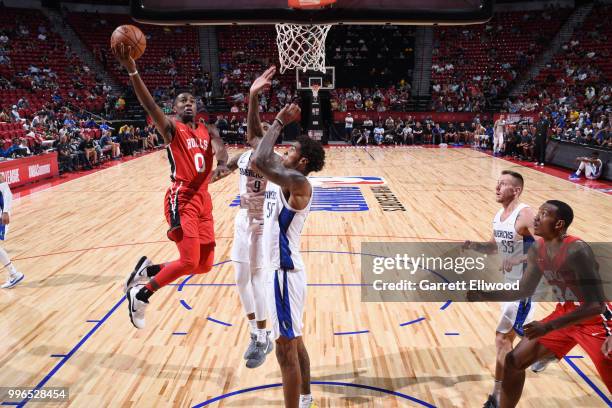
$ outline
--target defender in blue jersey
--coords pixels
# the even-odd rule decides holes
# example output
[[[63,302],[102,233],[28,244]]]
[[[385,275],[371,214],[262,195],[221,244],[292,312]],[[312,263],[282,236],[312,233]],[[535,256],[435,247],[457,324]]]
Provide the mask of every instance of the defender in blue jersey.
[[[263,234],[268,312],[272,328],[272,338],[276,340],[276,355],[281,369],[285,404],[287,408],[311,408],[315,407],[310,390],[310,361],[302,338],[303,328],[303,314],[306,297],[306,275],[305,266],[300,253],[300,240],[301,232],[309,212],[313,197],[313,189],[306,176],[311,172],[320,170],[324,167],[325,153],[320,143],[305,136],[300,136],[296,142],[283,157],[274,153],[273,147],[283,127],[288,124],[297,120],[300,114],[300,108],[293,104],[283,108],[258,145],[251,159],[258,170],[268,181],[266,189],[263,212],[264,220],[264,230]]]

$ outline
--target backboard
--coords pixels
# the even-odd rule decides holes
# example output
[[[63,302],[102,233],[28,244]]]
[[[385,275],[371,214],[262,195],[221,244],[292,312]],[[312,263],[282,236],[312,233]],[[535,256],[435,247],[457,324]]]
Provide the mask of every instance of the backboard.
[[[290,2],[295,3],[296,0],[141,0],[131,0],[131,14],[136,20],[144,23],[175,24],[225,25],[232,24],[273,24],[277,23],[320,24],[456,24],[481,23],[491,18],[493,11],[493,0],[338,0],[322,8],[295,9],[289,6]]]
[[[331,90],[335,88],[335,67],[325,67],[325,72],[310,70],[305,71],[298,69],[296,71],[296,89],[301,90],[310,90],[313,85],[318,85],[320,90]]]

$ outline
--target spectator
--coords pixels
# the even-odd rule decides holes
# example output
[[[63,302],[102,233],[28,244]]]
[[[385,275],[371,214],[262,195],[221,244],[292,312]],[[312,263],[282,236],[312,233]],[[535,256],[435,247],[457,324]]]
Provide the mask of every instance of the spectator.
[[[534,144],[532,136],[527,129],[523,129],[521,133],[521,137],[520,142],[517,146],[521,155],[521,160],[533,161]]]
[[[82,139],[83,139],[79,146],[79,150],[83,152],[86,160],[88,170],[92,168],[92,165],[97,164],[98,160],[98,154],[95,148],[94,142],[93,141],[88,133],[84,133]]]
[[[600,177],[602,173],[603,165],[602,161],[599,158],[599,152],[593,151],[590,157],[579,157],[575,160],[580,163],[578,168],[576,172],[571,174],[569,177],[570,180],[575,181],[579,180],[581,176],[582,171],[585,171],[585,177],[590,180],[594,180]]]
[[[351,135],[353,130],[354,118],[353,118],[351,113],[349,112],[345,118],[345,138],[346,142],[351,140]]]

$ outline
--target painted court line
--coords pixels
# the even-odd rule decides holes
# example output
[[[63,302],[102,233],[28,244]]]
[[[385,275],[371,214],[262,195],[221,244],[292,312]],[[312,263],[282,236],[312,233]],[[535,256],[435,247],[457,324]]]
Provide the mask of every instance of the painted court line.
[[[369,330],[362,330],[360,331],[342,332],[335,332],[334,335],[339,336],[345,335],[360,334],[369,333]]]
[[[215,319],[211,317],[207,317],[207,320],[215,323],[229,327],[233,326],[232,325],[232,324]]]
[[[418,323],[427,319],[424,317],[420,317],[420,318],[410,321],[403,323],[400,324],[401,328],[402,327],[413,324]]]

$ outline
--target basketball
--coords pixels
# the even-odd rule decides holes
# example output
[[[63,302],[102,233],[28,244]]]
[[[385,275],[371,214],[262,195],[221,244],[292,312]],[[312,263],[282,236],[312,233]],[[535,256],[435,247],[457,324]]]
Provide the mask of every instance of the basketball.
[[[146,48],[146,38],[142,31],[138,27],[131,25],[121,25],[114,30],[111,36],[111,48],[115,48],[118,44],[122,43],[126,46],[131,46],[131,56],[135,61],[143,54]]]

